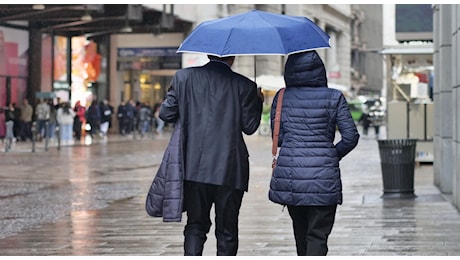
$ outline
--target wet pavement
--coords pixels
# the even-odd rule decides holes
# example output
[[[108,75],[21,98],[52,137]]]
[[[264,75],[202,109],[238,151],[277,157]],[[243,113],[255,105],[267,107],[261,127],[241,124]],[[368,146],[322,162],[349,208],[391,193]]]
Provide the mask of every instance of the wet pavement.
[[[45,152],[43,143],[37,143],[35,152],[31,152],[31,143],[16,143],[10,152],[0,152],[0,252],[1,256],[183,256],[183,228],[186,219],[185,214],[181,223],[164,223],[161,218],[153,218],[147,215],[144,208],[145,197],[158,167],[169,138],[169,134],[144,138],[112,135],[106,139],[88,140],[72,146],[62,146],[59,150],[53,142]],[[416,199],[382,199],[383,189],[378,144],[372,134],[361,139],[358,147],[341,162],[344,197],[344,204],[338,207],[335,225],[329,239],[329,256],[460,256],[460,214],[451,203],[449,197],[442,195],[433,184],[433,166],[429,164],[416,165],[414,183]],[[269,137],[256,134],[246,138],[250,153],[251,173],[249,191],[244,197],[240,215],[240,244],[238,256],[295,256],[296,252],[290,219],[286,208],[268,201],[268,187],[271,170],[271,141]],[[203,255],[214,256],[216,245],[213,230],[210,231]]]

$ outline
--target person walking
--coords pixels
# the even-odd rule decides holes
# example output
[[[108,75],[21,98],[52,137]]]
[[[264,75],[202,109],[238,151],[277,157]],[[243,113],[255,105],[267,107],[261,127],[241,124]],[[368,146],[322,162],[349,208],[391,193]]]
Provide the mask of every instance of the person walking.
[[[6,135],[6,114],[4,108],[0,107],[0,139],[2,142],[3,145]]]
[[[364,136],[367,136],[368,134],[369,128],[371,124],[371,122],[369,114],[367,107],[366,109],[361,115],[358,121],[359,125],[360,123],[362,127],[362,129]]]
[[[77,101],[75,104],[74,109],[75,115],[73,127],[73,133],[74,131],[75,138],[77,141],[81,140],[82,134],[82,126],[86,124],[86,120],[85,116],[86,112],[86,107],[82,105],[81,106],[81,101]]]
[[[40,99],[40,103],[36,106],[35,113],[37,121],[37,127],[38,138],[40,142],[43,138],[46,138],[47,126],[47,124],[50,118],[50,106],[46,100],[42,99]]]
[[[65,102],[60,104],[62,105],[58,108],[57,113],[56,119],[59,126],[60,131],[59,131],[61,143],[63,145],[71,145],[74,143],[73,138],[73,128],[75,115],[76,115],[69,102]]]
[[[370,119],[375,131],[375,139],[379,139],[380,135],[380,126],[384,124],[385,117],[385,113],[382,107],[380,100],[376,100],[373,105],[369,108],[369,115]]]
[[[9,105],[13,106],[9,109],[12,110],[14,114],[14,121],[13,132],[16,142],[20,136],[20,130],[21,122],[20,118],[21,114],[21,107],[17,106],[18,105],[14,102]]]
[[[149,105],[145,103],[142,103],[137,115],[138,115],[138,122],[139,122],[138,126],[138,130],[142,138],[143,136],[150,132],[151,123],[151,119],[152,115],[151,114],[151,110]]]
[[[286,86],[282,104],[280,127],[278,143],[280,149],[270,182],[269,191],[269,200],[287,207],[292,222],[297,254],[301,256],[310,255],[325,256],[329,250],[327,244],[335,219],[337,205],[342,204],[342,188],[340,174],[340,160],[357,146],[359,138],[359,134],[350,112],[347,102],[342,92],[328,87],[325,66],[316,51],[309,51],[289,55],[285,67],[284,77]],[[271,122],[272,134],[274,129],[274,121],[279,92],[274,97],[271,109]],[[340,135],[340,140],[335,140]]]
[[[238,232],[238,221],[240,209],[244,193],[248,191],[249,171],[249,154],[242,134],[251,135],[256,132],[259,126],[262,112],[263,94],[257,87],[256,83],[244,76],[232,71],[231,67],[236,57],[218,57],[209,55],[210,62],[202,66],[187,68],[177,71],[173,78],[165,99],[160,108],[160,118],[169,123],[177,123],[181,125],[180,148],[182,152],[182,158],[184,184],[183,191],[184,197],[183,205],[187,215],[187,222],[184,228],[184,255],[202,255],[205,242],[212,223],[210,217],[210,212],[213,205],[215,214],[215,234],[217,242],[217,255],[222,256],[226,255],[233,256],[237,254],[239,241]]]
[[[12,148],[12,144],[16,141],[16,137],[14,133],[14,124],[16,116],[15,111],[15,105],[11,102],[8,107],[5,111],[5,117],[6,133],[5,138],[6,140],[5,151],[8,151]]]
[[[25,98],[21,107],[20,114],[20,134],[19,136],[21,141],[25,141],[28,139],[32,140],[32,135],[31,131],[33,116],[33,108],[30,104],[28,100],[28,99]]]
[[[57,140],[55,140],[56,134],[56,128],[58,123],[57,120],[57,110],[60,106],[61,105],[60,103],[54,104],[52,99],[49,99],[48,102],[50,110],[49,118],[48,122],[47,135],[46,135],[49,141],[53,143]]]
[[[125,114],[123,118],[124,122],[123,124],[125,128],[124,133],[128,135],[133,134],[135,130],[136,132],[135,125],[137,124],[136,119],[137,115],[136,104],[132,99],[127,102],[126,101],[125,110]]]
[[[120,135],[125,135],[126,133],[125,119],[126,113],[126,105],[125,101],[121,101],[117,108],[117,115],[118,127],[118,131]]]
[[[113,109],[109,104],[108,100],[105,99],[100,102],[100,111],[101,115],[100,132],[101,133],[103,137],[107,137],[110,125],[113,112]]]
[[[100,132],[100,128],[101,116],[99,104],[97,100],[96,99],[92,101],[86,112],[85,118],[90,126],[89,135],[90,133],[91,138],[96,138]]]

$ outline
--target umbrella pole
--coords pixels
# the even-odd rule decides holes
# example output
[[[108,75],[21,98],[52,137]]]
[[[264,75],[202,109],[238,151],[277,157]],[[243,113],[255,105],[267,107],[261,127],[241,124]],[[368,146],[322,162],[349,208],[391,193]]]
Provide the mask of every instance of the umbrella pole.
[[[256,78],[258,77],[256,77],[257,75],[256,60],[256,56],[254,56],[254,80],[257,84]]]

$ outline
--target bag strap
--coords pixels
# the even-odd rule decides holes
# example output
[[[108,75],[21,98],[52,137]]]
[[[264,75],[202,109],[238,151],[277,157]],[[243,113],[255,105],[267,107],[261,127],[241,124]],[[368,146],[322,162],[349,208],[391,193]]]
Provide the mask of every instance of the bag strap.
[[[282,107],[283,97],[285,89],[286,88],[282,88],[279,92],[277,102],[276,110],[275,114],[274,129],[273,139],[272,150],[273,157],[275,158],[277,153],[278,145],[278,139],[280,131],[281,110]]]

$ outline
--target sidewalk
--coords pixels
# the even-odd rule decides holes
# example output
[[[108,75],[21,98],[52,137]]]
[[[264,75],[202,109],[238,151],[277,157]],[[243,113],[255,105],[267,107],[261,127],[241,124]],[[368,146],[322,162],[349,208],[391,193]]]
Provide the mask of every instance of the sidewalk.
[[[144,208],[145,196],[161,159],[169,138],[167,134],[161,138],[129,139],[122,137],[109,136],[106,142],[101,142],[97,145],[76,145],[59,149],[52,148],[47,152],[18,152],[0,153],[0,208],[0,255],[12,255],[113,256],[117,255],[150,256],[183,256],[183,228],[186,219],[185,214],[182,223],[165,223],[159,218],[148,217]],[[344,202],[338,209],[334,228],[329,240],[329,256],[460,256],[460,214],[433,184],[433,166],[427,163],[415,167],[415,199],[381,199],[383,189],[377,140],[371,135],[361,139],[358,147],[341,161]],[[267,200],[271,168],[271,141],[269,137],[256,134],[246,138],[249,151],[251,172],[249,192],[245,194],[240,214],[240,239],[239,256],[295,256],[295,247],[290,219],[286,209]],[[203,255],[214,256],[216,243],[212,229]]]

